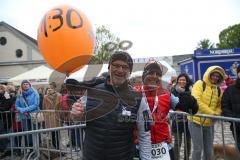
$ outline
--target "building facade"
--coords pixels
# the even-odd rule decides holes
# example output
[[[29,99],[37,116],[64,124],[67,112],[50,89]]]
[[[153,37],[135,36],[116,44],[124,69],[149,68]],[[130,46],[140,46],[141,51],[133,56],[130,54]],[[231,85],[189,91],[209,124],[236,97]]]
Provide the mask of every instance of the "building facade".
[[[38,49],[37,42],[36,40],[20,31],[15,28],[4,22],[0,22],[0,81],[6,81],[10,78],[27,71],[31,69],[41,65],[46,64],[46,63],[43,58]]]

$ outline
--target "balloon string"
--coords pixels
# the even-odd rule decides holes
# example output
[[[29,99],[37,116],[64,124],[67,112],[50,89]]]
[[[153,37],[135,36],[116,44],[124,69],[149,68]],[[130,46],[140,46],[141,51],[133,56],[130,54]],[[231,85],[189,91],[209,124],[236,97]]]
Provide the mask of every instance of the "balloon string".
[[[67,72],[65,73],[67,78],[69,77],[69,72]]]

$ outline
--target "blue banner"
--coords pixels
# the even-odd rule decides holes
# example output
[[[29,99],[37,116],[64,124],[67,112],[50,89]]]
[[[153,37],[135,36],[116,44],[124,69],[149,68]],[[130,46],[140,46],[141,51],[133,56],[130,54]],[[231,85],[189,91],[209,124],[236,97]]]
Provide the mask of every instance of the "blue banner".
[[[191,62],[185,63],[180,65],[180,72],[183,73],[187,73],[189,75],[190,79],[193,79],[191,80],[195,81],[194,72],[194,70],[193,61],[189,61]]]
[[[195,50],[194,52],[194,56],[198,57],[201,56],[205,56],[220,55],[218,56],[223,55],[233,55],[240,54],[240,48],[235,48],[233,49],[215,49],[199,50]]]

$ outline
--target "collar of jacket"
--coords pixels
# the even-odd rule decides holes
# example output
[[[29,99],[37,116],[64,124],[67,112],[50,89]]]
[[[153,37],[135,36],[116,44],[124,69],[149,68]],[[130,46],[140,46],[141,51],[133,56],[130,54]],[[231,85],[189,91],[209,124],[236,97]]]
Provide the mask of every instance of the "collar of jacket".
[[[27,96],[32,94],[33,93],[33,89],[32,88],[28,88],[30,89],[24,90],[22,91],[23,95],[23,96]]]

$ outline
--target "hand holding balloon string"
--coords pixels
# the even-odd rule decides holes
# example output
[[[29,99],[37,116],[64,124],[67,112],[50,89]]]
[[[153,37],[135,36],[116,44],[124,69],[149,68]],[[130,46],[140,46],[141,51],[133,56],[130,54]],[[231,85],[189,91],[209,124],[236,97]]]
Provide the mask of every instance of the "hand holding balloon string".
[[[72,108],[71,113],[73,117],[81,117],[82,116],[84,112],[84,107],[85,109],[84,105],[85,103],[82,97],[78,99],[77,102],[75,102],[72,106]]]

